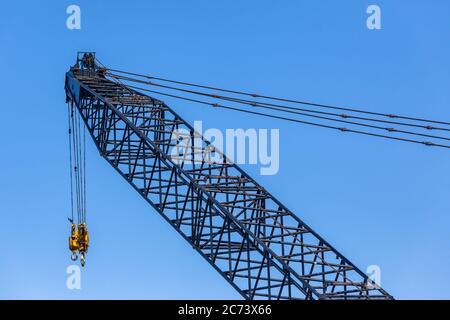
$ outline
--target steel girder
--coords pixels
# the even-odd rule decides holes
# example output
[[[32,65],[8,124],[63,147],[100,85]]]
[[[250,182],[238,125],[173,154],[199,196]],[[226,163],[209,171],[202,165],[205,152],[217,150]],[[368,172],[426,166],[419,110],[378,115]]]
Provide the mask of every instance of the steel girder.
[[[221,163],[213,163],[197,156],[212,145],[202,137],[197,135],[192,127],[162,101],[143,94],[104,76],[97,64],[69,70],[66,75],[66,93],[68,102],[74,105],[81,115],[100,153],[156,211],[160,213],[245,299],[393,299],[388,293],[368,279],[366,275],[322,238],[240,168],[225,158]],[[186,155],[178,154],[182,139],[190,152],[189,160],[184,161]],[[186,137],[174,136],[174,132],[187,132]],[[175,158],[177,154],[185,157],[181,160]]]

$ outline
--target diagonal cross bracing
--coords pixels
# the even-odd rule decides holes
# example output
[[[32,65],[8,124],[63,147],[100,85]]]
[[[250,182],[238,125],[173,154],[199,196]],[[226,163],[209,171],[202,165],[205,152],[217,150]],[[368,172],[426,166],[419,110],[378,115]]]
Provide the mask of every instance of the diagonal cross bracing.
[[[223,163],[212,163],[201,157],[203,151],[211,147],[210,143],[194,132],[193,128],[163,102],[131,89],[98,73],[96,68],[88,70],[76,70],[72,69],[66,74],[66,92],[68,100],[80,113],[100,153],[128,182],[156,210],[246,299],[392,299],[388,293],[370,281],[368,277],[241,169],[224,157]],[[182,155],[178,154],[180,138],[172,133],[181,129],[188,134],[180,140],[187,139],[187,147]]]

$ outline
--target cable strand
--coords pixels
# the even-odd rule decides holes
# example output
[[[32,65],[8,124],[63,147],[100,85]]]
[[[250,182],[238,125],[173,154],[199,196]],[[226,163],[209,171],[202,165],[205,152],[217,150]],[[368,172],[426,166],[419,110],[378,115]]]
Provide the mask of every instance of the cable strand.
[[[450,122],[440,121],[407,116],[376,112],[359,109],[343,107],[334,106],[334,105],[314,103],[306,101],[274,97],[272,96],[263,95],[242,91],[226,89],[216,87],[197,84],[182,81],[172,80],[164,78],[124,71],[116,69],[107,69],[110,71],[150,79],[171,83],[200,88],[211,90],[224,92],[248,96],[255,98],[259,98],[292,103],[312,106],[330,109],[345,111],[349,111],[357,113],[367,114],[381,116],[391,118],[395,118],[423,122],[433,123],[446,125],[450,125]]]

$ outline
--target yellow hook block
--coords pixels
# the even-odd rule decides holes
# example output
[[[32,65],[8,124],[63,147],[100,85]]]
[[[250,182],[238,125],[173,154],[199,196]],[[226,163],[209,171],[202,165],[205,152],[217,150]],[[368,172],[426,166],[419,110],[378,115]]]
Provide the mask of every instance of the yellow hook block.
[[[89,236],[86,223],[78,224],[76,228],[72,222],[71,227],[71,233],[69,237],[69,248],[72,253],[71,259],[75,261],[77,258],[77,251],[81,257],[80,260],[83,267],[85,263],[85,253],[87,252],[89,245]]]

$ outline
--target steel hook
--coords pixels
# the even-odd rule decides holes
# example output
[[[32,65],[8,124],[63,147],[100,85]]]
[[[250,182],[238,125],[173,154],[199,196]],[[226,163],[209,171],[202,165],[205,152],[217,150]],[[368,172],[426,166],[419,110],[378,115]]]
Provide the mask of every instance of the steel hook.
[[[86,259],[85,257],[85,253],[83,251],[80,256],[80,261],[82,266],[84,267]]]
[[[74,261],[76,261],[78,258],[76,253],[74,251],[71,256],[71,260]]]

